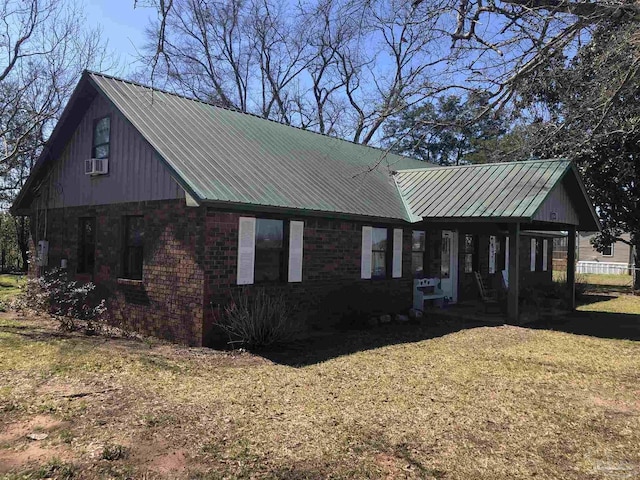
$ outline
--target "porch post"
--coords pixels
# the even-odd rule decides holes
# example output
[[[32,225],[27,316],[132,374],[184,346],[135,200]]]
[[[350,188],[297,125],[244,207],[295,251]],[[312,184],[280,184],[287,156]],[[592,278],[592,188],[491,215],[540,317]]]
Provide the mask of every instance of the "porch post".
[[[510,239],[509,244],[508,286],[508,316],[511,321],[517,324],[519,316],[519,290],[520,270],[519,266],[520,260],[520,223],[509,224],[509,235]]]
[[[576,307],[575,292],[575,278],[576,256],[576,226],[571,226],[568,230],[567,255],[567,268],[566,277],[569,300],[569,307],[572,312]]]

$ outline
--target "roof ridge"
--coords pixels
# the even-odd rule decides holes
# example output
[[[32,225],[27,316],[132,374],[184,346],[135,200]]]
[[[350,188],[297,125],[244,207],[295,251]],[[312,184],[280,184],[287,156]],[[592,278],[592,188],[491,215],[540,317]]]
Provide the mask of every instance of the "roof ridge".
[[[211,106],[217,108],[271,122],[280,125],[297,129],[301,131],[313,133],[329,139],[337,140],[361,147],[366,147],[381,152],[384,156],[391,155],[417,161],[423,161],[416,158],[402,155],[383,148],[367,144],[363,144],[337,136],[334,136],[293,125],[286,124],[282,122],[268,118],[249,112],[245,112],[233,107],[224,106],[195,98],[186,95],[147,85],[142,83],[103,73],[85,69],[82,73],[102,77],[108,79],[118,81],[153,91],[170,95],[187,100]],[[433,166],[428,168],[438,167],[439,165],[428,162],[424,162]]]
[[[473,167],[486,167],[502,165],[512,165],[515,163],[521,164],[526,163],[539,163],[564,162],[571,162],[567,158],[561,157],[559,158],[538,159],[530,160],[522,160],[498,162],[479,163],[462,165],[437,165],[441,171],[441,169],[457,169]],[[433,167],[423,167],[414,169],[408,168],[402,169],[398,169],[397,172],[411,172],[433,170]]]

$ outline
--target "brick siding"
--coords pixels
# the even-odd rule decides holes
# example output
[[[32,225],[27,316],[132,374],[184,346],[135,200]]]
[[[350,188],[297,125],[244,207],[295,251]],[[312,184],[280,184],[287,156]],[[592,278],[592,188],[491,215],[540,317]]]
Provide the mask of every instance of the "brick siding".
[[[205,304],[209,306],[205,312],[206,344],[214,344],[220,341],[213,326],[219,309],[241,292],[250,295],[263,288],[268,292],[282,292],[300,325],[308,329],[318,329],[341,322],[358,321],[369,315],[387,313],[405,313],[411,305],[412,286],[411,263],[411,230],[405,227],[403,238],[403,275],[401,279],[364,280],[360,278],[362,225],[386,226],[377,223],[306,217],[290,216],[268,217],[304,221],[303,281],[298,283],[281,282],[243,286],[237,286],[237,254],[239,217],[253,215],[218,211],[210,208],[207,212],[205,229],[208,240],[205,244],[204,253],[206,274],[205,289]]]
[[[60,209],[52,209],[47,212],[47,238],[49,242],[49,269],[59,266],[62,258],[67,259],[69,272],[78,280],[95,282],[99,293],[109,298],[109,313],[116,324],[123,324],[136,331],[181,343],[192,345],[202,345],[202,335],[204,272],[202,251],[203,237],[203,221],[201,209],[187,208],[182,200],[170,200]],[[119,281],[122,269],[123,219],[124,215],[144,215],[144,261],[142,281]],[[78,246],[78,221],[79,217],[96,217],[96,231],[95,274],[76,274]],[[44,223],[40,221],[32,223],[34,231],[37,226],[40,233],[36,238],[44,238]],[[30,268],[35,269],[35,261]]]
[[[270,218],[304,221],[303,281],[299,283],[280,282],[237,287],[237,255],[239,218],[251,214],[223,211],[208,207],[187,207],[184,200],[168,200],[48,210],[45,221],[42,211],[31,225],[41,233],[36,238],[44,238],[45,223],[50,244],[48,269],[57,266],[63,258],[68,260],[68,270],[79,280],[96,282],[99,292],[109,298],[109,312],[115,322],[143,333],[190,345],[218,345],[223,338],[214,325],[221,308],[242,292],[251,296],[260,289],[284,294],[297,320],[304,328],[319,329],[341,322],[359,321],[373,314],[406,313],[412,302],[411,243],[412,228],[403,228],[403,276],[399,279],[364,280],[360,278],[362,226],[395,227],[378,223],[313,217],[283,216]],[[120,280],[122,268],[123,220],[124,215],[143,215],[145,219],[143,281]],[[81,217],[96,217],[96,268],[93,274],[76,274],[77,264],[79,221]],[[496,274],[488,274],[488,251],[489,235],[476,235],[479,270],[494,288],[501,286],[500,272],[504,267],[504,237],[499,237],[500,245],[496,260]],[[551,282],[552,241],[549,241],[549,270],[545,272],[529,272],[529,237],[522,237],[521,268],[523,286]],[[441,230],[427,229],[425,275],[440,276]],[[464,273],[464,230],[459,235],[459,301],[477,300],[477,289],[473,275]]]
[[[62,258],[67,259],[69,272],[78,280],[95,282],[99,292],[109,298],[109,311],[116,323],[122,323],[139,332],[190,345],[208,345],[220,342],[220,334],[214,327],[216,313],[243,289],[249,295],[262,288],[270,292],[283,291],[301,325],[307,328],[317,328],[374,314],[406,312],[411,304],[411,229],[405,228],[403,239],[403,275],[402,279],[360,280],[361,244],[361,229],[362,225],[393,226],[375,223],[307,217],[276,217],[286,220],[301,220],[305,222],[304,239],[303,283],[280,282],[264,285],[236,286],[239,217],[249,214],[232,213],[204,207],[187,207],[182,199],[48,210],[47,215],[47,238],[49,242],[49,269],[59,265]],[[145,219],[143,281],[128,281],[119,279],[122,269],[123,220],[124,215],[143,215]],[[80,217],[96,217],[95,273],[77,275],[78,233]],[[33,238],[44,238],[43,212],[39,212],[39,222],[33,222]]]

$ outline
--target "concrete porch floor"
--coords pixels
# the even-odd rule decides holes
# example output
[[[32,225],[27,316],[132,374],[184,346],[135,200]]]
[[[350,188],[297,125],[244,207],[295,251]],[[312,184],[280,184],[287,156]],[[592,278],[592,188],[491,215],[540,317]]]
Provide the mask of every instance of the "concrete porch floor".
[[[445,320],[455,320],[467,323],[493,324],[497,325],[510,324],[515,324],[508,320],[506,300],[504,304],[490,305],[487,309],[482,302],[467,301],[454,304],[450,304],[444,307],[440,307],[433,305],[424,309],[424,318],[439,318]],[[526,309],[522,309],[520,313],[520,321],[516,324],[520,325],[547,320],[551,320],[558,317],[571,315],[568,310],[550,309],[544,309],[533,311]]]
[[[494,324],[501,325],[507,323],[506,305],[493,305],[489,306],[487,312],[483,303],[467,301],[455,304],[451,304],[441,307],[433,305],[425,308],[424,313],[424,319],[437,318],[444,320],[455,320],[467,323],[472,323],[476,322],[486,324]]]

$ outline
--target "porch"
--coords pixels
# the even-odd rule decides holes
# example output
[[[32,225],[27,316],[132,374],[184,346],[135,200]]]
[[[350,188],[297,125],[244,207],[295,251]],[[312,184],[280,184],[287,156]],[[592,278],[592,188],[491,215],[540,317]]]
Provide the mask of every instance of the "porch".
[[[474,305],[480,298],[476,280],[477,272],[489,287],[504,293],[500,301],[503,315],[511,324],[527,321],[525,310],[521,319],[522,300],[533,291],[553,287],[553,237],[567,234],[568,249],[564,291],[556,293],[565,298],[568,311],[575,309],[575,254],[576,230],[599,230],[599,222],[575,167],[566,160],[548,160],[453,167],[396,172],[396,182],[411,213],[415,231],[426,232],[422,276],[440,278],[443,292],[448,300],[448,310],[471,319],[486,318]],[[417,260],[420,254],[414,249],[412,253]],[[460,308],[456,310],[449,306],[458,304]]]
[[[481,325],[494,326],[514,323],[509,317],[506,304],[502,304],[499,309],[486,309],[484,304],[480,301],[468,300],[440,307],[430,305],[423,310],[423,320],[427,325],[430,321],[459,322],[466,327],[472,325]],[[518,324],[523,325],[534,323],[552,323],[556,318],[568,316],[572,312],[568,309],[551,306],[535,309],[526,306],[520,308]]]

